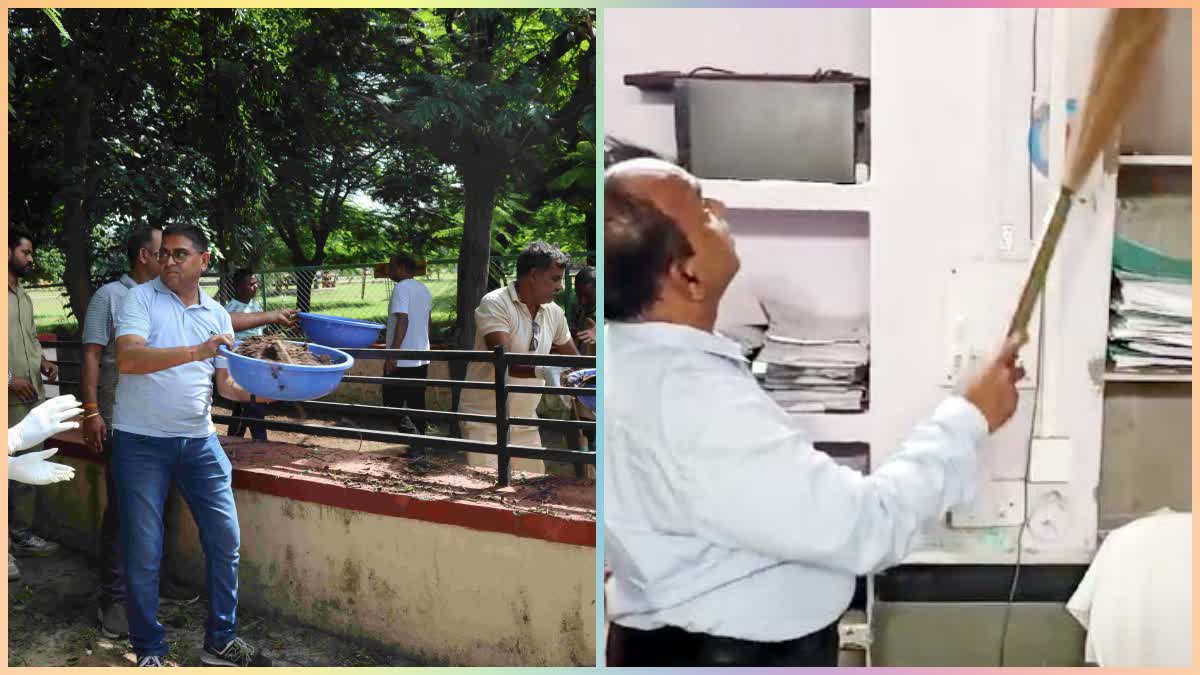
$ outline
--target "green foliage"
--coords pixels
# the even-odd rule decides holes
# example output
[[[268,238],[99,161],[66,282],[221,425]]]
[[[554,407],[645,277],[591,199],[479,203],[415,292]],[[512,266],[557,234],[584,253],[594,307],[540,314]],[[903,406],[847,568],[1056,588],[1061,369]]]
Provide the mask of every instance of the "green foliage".
[[[124,269],[123,240],[133,229],[150,224],[192,224],[204,228],[215,242],[218,265],[274,266],[380,261],[397,246],[431,257],[457,257],[466,223],[467,198],[481,181],[491,184],[490,240],[493,253],[506,253],[534,238],[546,238],[566,248],[582,248],[594,199],[594,11],[583,9],[164,9],[10,9],[9,224],[37,232],[42,272],[49,277],[69,278],[69,245],[83,244],[94,283]]]
[[[52,8],[43,8],[43,11],[59,32],[61,38],[65,41],[70,41],[71,37],[62,22],[61,13],[59,10]]]

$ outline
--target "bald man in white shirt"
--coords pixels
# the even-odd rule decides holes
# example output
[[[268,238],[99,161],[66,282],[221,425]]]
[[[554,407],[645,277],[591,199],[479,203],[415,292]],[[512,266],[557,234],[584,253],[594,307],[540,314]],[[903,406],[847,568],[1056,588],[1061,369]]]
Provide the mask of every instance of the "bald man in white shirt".
[[[719,202],[703,197],[698,180],[677,166],[644,156],[612,165],[605,175],[605,543],[612,580],[606,603],[611,621],[606,659],[611,666],[836,666],[838,649],[837,622],[851,601],[856,577],[901,562],[922,526],[972,495],[979,444],[1012,416],[1017,404],[1016,383],[1024,374],[1015,357],[1025,337],[1014,338],[960,396],[948,397],[870,477],[836,464],[761,390],[738,346],[714,333],[718,304],[740,265]]]

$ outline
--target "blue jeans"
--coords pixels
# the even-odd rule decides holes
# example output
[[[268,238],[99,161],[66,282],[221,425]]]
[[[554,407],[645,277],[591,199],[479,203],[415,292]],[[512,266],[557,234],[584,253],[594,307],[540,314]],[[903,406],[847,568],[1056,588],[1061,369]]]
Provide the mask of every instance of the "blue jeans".
[[[163,511],[170,484],[174,482],[187,502],[197,524],[206,562],[206,583],[209,616],[206,624],[205,643],[221,649],[236,636],[236,621],[240,533],[231,482],[232,467],[215,434],[205,438],[156,438],[115,430],[112,464],[117,488],[122,549],[124,553],[130,640],[138,656],[166,656],[165,629],[157,619],[160,569],[163,547]]]

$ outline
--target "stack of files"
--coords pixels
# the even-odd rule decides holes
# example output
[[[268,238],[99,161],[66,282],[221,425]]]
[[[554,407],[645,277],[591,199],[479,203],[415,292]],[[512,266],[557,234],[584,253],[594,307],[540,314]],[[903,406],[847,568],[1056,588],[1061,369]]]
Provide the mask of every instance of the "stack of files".
[[[757,358],[762,385],[780,406],[792,413],[861,412],[867,406],[866,367],[869,356],[869,346],[866,340],[858,337],[838,338],[825,337],[817,338],[781,334],[773,329],[767,333],[764,346]]]
[[[729,325],[718,327],[717,332],[724,337],[738,344],[744,356],[749,357],[765,345],[766,326],[756,325]]]
[[[1192,334],[1191,267],[1190,261],[1174,259],[1130,240],[1118,237],[1114,246],[1114,279],[1109,340],[1109,356],[1115,372],[1134,372],[1191,371]]]

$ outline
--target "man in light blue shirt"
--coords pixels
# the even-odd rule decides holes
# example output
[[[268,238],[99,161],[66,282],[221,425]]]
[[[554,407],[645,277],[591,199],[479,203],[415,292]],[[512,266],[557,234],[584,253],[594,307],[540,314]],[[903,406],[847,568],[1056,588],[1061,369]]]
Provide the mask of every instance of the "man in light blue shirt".
[[[232,466],[217,438],[211,417],[213,382],[221,396],[234,401],[249,401],[253,398],[233,381],[217,348],[232,345],[234,328],[229,313],[199,288],[199,280],[210,261],[207,238],[198,228],[182,226],[166,229],[158,255],[162,271],[158,278],[129,291],[116,326],[118,381],[114,419],[113,460],[119,505],[122,550],[124,554],[130,639],[140,666],[162,666],[168,650],[164,628],[157,618],[163,523],[163,505],[169,485],[174,482],[187,501],[197,525],[205,555],[209,613],[201,658],[206,665],[239,666],[270,665],[270,660],[236,635],[236,619],[240,533],[232,488]]]
[[[112,426],[118,377],[116,361],[116,325],[126,298],[131,289],[158,276],[159,271],[158,254],[161,244],[161,228],[151,227],[133,232],[127,241],[126,252],[130,270],[118,280],[101,286],[92,296],[85,317],[82,335],[83,349],[80,395],[84,409],[82,432],[85,444],[100,456],[105,466],[106,493],[108,497],[101,522],[100,588],[98,614],[100,629],[105,636],[114,639],[124,638],[128,633],[123,565],[119,541],[119,518],[114,473],[111,466],[112,448],[109,430]],[[160,601],[189,604],[200,597],[163,574],[160,580]],[[165,522],[172,521],[173,489],[165,501]]]
[[[719,202],[703,197],[697,179],[675,165],[645,157],[614,164],[605,175],[605,542],[611,578],[608,666],[837,666],[837,621],[850,604],[856,577],[902,561],[922,525],[972,495],[979,443],[1014,414],[1022,369],[1014,362],[1023,338],[1012,340],[961,397],[950,397],[871,475],[865,476],[823,455],[756,382],[737,344],[713,333],[720,299],[740,266]]]

